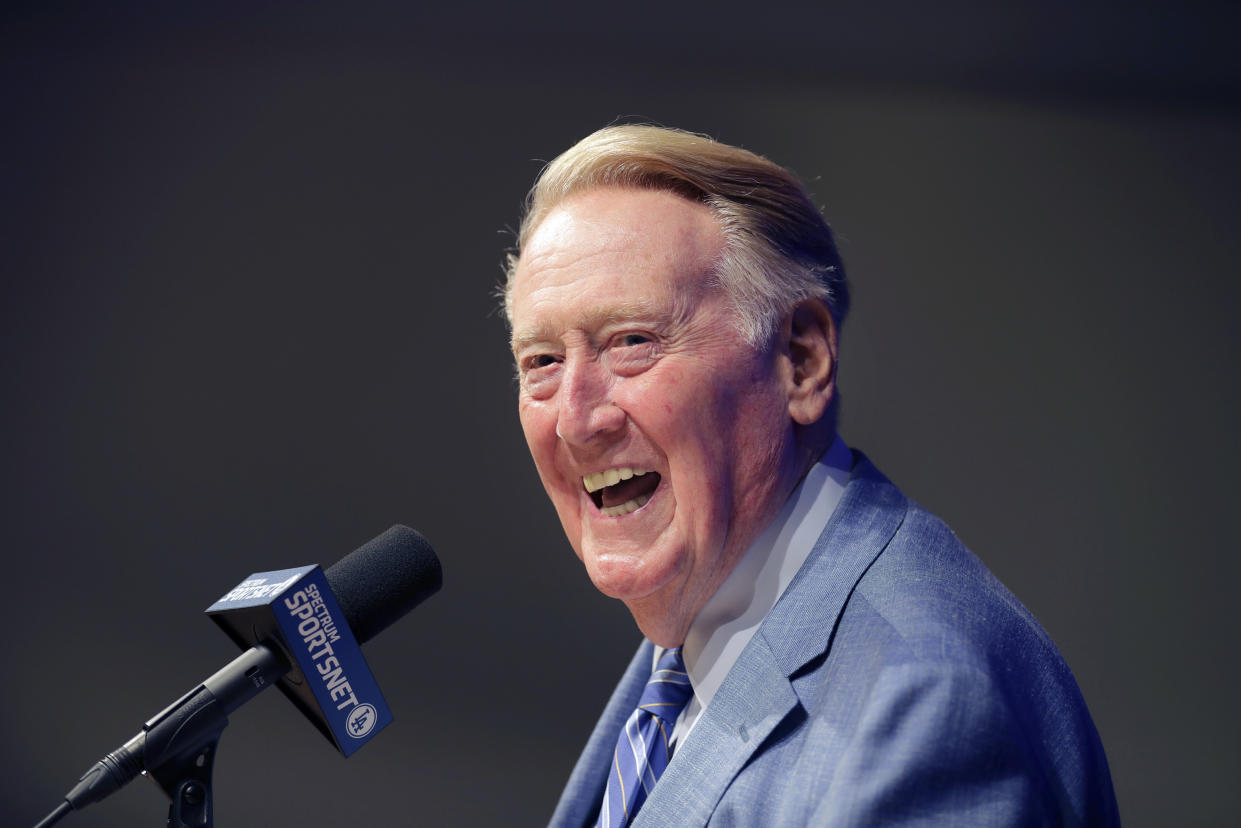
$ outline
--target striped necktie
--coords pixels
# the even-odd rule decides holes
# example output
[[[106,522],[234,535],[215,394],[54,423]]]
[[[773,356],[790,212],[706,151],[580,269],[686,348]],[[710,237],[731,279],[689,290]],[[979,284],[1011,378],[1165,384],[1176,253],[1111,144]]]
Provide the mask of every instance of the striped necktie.
[[[618,740],[596,828],[624,828],[634,817],[669,762],[671,751],[669,742],[676,721],[683,707],[693,693],[681,654],[681,647],[664,651],[644,690],[637,708],[626,722]]]

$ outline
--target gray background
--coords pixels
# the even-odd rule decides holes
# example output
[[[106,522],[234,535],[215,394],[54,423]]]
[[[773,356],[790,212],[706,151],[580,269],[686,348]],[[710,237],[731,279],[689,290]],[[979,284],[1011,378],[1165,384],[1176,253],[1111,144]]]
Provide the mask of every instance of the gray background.
[[[33,825],[92,762],[234,653],[201,610],[249,572],[333,560],[396,521],[416,526],[434,542],[446,567],[445,591],[366,648],[398,721],[352,759],[342,760],[281,696],[267,693],[233,715],[216,770],[218,825],[542,823],[638,634],[623,608],[593,593],[543,496],[518,428],[505,332],[489,298],[525,192],[543,161],[617,117],[682,126],[760,151],[804,177],[837,230],[857,297],[842,349],[843,432],[913,497],[940,513],[1041,619],[1074,669],[1107,748],[1127,825],[1227,824],[1241,808],[1241,720],[1236,709],[1237,423],[1241,98],[1235,5],[1200,3],[921,3],[881,0],[799,8],[780,3],[465,5],[392,6],[42,3],[6,7],[0,28],[3,297],[0,354],[4,671],[0,686],[4,823]],[[163,825],[165,799],[142,780],[64,825]]]

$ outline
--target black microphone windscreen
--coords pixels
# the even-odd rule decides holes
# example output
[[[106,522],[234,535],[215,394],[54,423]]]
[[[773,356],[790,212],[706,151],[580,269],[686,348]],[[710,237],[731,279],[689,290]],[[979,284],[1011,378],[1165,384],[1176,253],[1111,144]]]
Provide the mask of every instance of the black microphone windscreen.
[[[398,523],[328,568],[325,573],[328,584],[358,642],[365,643],[440,589],[442,582],[441,566],[429,542],[418,532]]]

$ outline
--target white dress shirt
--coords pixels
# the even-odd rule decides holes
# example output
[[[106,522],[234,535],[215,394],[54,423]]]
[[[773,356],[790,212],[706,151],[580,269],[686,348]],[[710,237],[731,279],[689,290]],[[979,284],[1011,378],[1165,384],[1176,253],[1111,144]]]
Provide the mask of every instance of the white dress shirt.
[[[692,621],[682,652],[694,694],[678,720],[673,733],[674,746],[688,734],[725,679],[738,657],[805,561],[842,496],[852,465],[852,453],[838,436],[830,448],[792,493],[779,514],[750,546],[731,574]],[[656,646],[653,667],[665,650]]]

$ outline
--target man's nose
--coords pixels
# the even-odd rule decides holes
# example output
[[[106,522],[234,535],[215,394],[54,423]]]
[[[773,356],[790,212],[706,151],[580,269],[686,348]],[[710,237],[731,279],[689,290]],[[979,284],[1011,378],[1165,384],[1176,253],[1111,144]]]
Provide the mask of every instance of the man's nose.
[[[571,359],[566,361],[561,383],[556,434],[569,444],[587,445],[621,429],[627,416],[611,400],[612,378],[604,368],[595,361]]]

